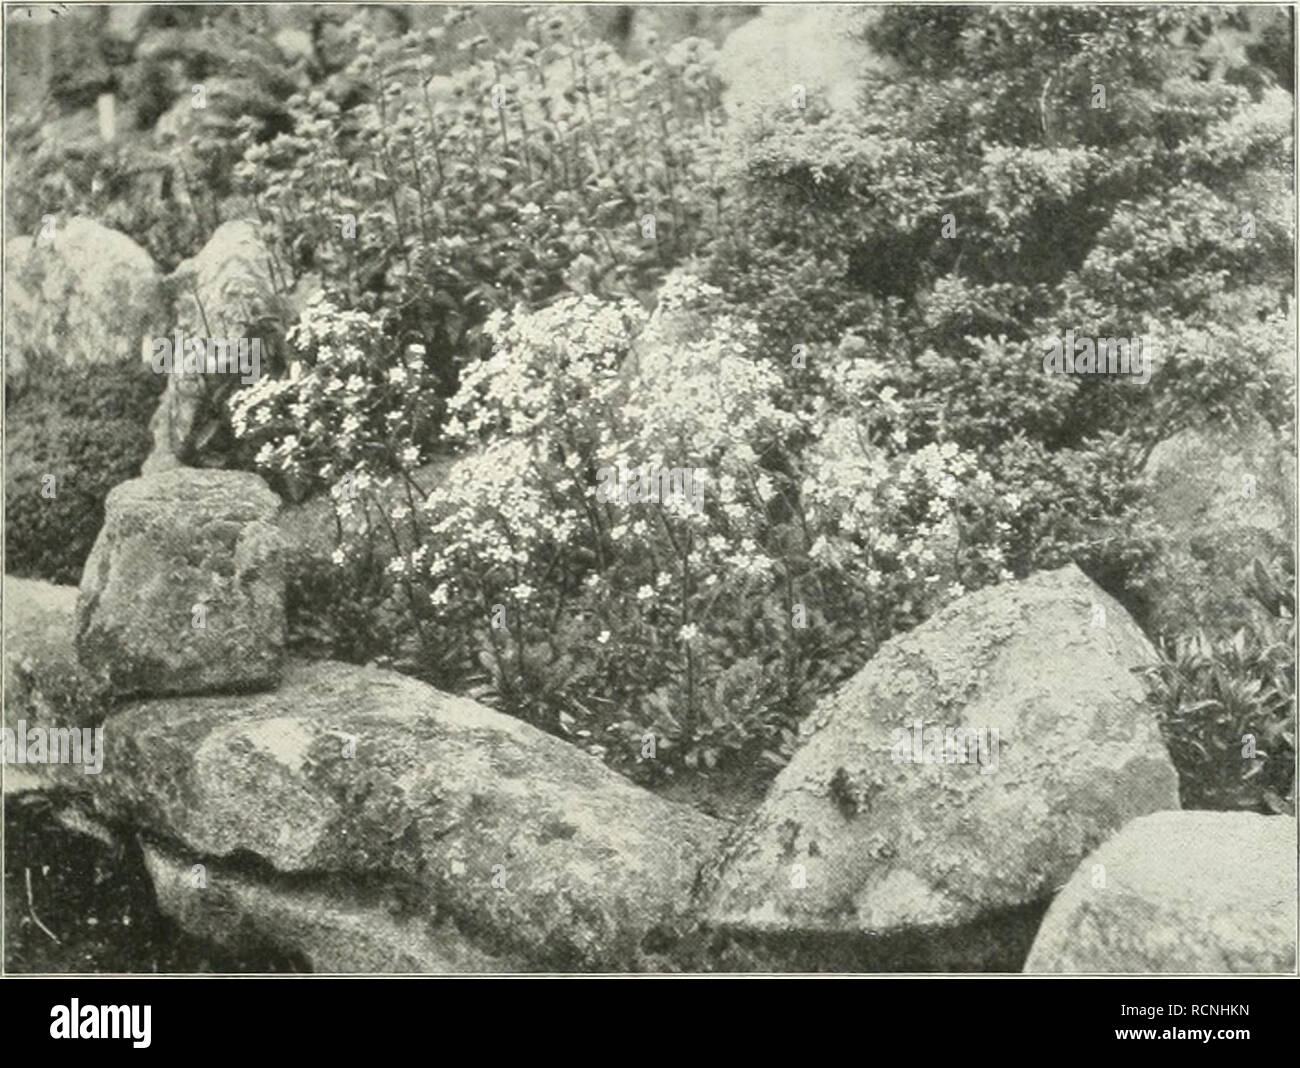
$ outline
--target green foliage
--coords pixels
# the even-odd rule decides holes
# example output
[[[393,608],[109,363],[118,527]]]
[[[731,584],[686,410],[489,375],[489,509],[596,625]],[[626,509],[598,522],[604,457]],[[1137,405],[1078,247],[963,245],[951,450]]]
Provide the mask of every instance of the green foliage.
[[[6,572],[63,584],[77,584],[86,558],[102,526],[104,497],[116,484],[136,476],[152,442],[147,426],[163,383],[143,365],[59,369],[47,373],[39,384],[8,405],[6,412],[5,514]],[[42,496],[43,475],[55,476],[55,496],[51,499]]]
[[[1254,622],[1229,635],[1207,635],[1203,630],[1162,643],[1160,663],[1148,671],[1151,698],[1180,778],[1180,799],[1183,807],[1294,814],[1295,718],[1295,609],[1293,565],[1271,571],[1257,558],[1249,592],[1263,610]]]
[[[246,149],[239,179],[281,235],[292,268],[321,272],[327,291],[294,332],[297,369],[234,399],[234,427],[269,475],[330,487],[342,517],[366,516],[339,552],[341,567],[387,557],[387,585],[360,585],[358,616],[391,636],[393,658],[442,686],[468,691],[639,773],[785,760],[800,717],[890,638],[966,591],[1074,560],[1141,619],[1162,536],[1144,509],[1142,469],[1152,446],[1195,417],[1231,421],[1254,412],[1285,428],[1292,399],[1275,355],[1285,346],[1293,237],[1284,186],[1291,153],[1289,105],[1267,78],[1237,85],[1203,62],[1198,43],[1225,18],[1176,9],[892,8],[876,22],[873,40],[902,70],[870,77],[857,110],[793,109],[721,138],[709,46],[692,40],[634,69],[557,16],[535,15],[528,36],[501,50],[459,10],[428,32],[381,43],[362,35],[345,90],[293,98],[294,133]],[[1043,338],[1139,336],[1153,346],[1150,382],[1045,374]],[[618,505],[595,495],[602,469],[649,463],[703,472],[703,509]],[[412,472],[449,443],[462,451],[450,479],[430,488]],[[1233,671],[1244,678],[1266,657],[1244,636]],[[639,299],[658,286],[659,309],[648,322]],[[644,213],[656,216],[655,241],[638,229]]]
[[[261,145],[246,133],[239,183],[280,237],[284,261],[294,272],[318,272],[335,303],[377,316],[398,348],[424,346],[424,370],[445,397],[455,390],[457,369],[489,311],[523,300],[534,305],[566,292],[626,295],[645,291],[672,264],[703,246],[722,191],[710,179],[709,150],[719,115],[710,44],[694,38],[634,67],[621,60],[609,45],[589,39],[580,20],[538,11],[529,18],[530,34],[503,51],[493,47],[470,9],[446,11],[442,26],[380,42],[356,26],[357,54],[332,95],[318,90],[289,98],[293,130]],[[643,218],[653,215],[654,233],[643,229]]]

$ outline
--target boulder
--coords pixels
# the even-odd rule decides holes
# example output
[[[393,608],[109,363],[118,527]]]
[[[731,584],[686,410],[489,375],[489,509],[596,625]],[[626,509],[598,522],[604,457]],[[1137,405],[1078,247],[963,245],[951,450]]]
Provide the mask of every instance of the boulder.
[[[270,252],[256,223],[239,219],[221,224],[198,254],[182,263],[171,278],[177,294],[172,326],[181,330],[185,338],[245,338],[251,348],[254,338],[260,345],[259,374],[277,350],[287,324]],[[174,371],[168,377],[167,388],[151,423],[154,447],[142,470],[147,474],[195,462],[213,426],[223,421],[219,400],[238,384],[240,374],[187,374]]]
[[[868,7],[802,4],[765,6],[757,16],[729,33],[719,52],[717,72],[726,87],[723,103],[732,114],[748,115],[794,106],[795,86],[803,86],[806,106],[841,110],[853,108],[866,71],[887,69],[888,62],[874,53],[861,37],[877,13]]]
[[[964,927],[1013,910],[1042,907],[1089,851],[1135,816],[1178,806],[1177,779],[1134,671],[1154,660],[1153,648],[1122,608],[1072,565],[964,596],[912,631],[890,639],[861,671],[809,717],[802,746],[774,782],[765,801],[733,837],[707,878],[703,898],[710,923],[737,932],[887,936],[922,930],[944,934],[950,944],[962,945]]]
[[[1260,558],[1266,563],[1288,552],[1295,541],[1296,471],[1294,441],[1261,423],[1242,428],[1208,427],[1186,429],[1155,446],[1144,469],[1150,485],[1152,513],[1169,539],[1149,594],[1155,630],[1183,631],[1200,626],[1232,629],[1244,622],[1252,611],[1245,591],[1253,559]]]
[[[1295,818],[1246,812],[1168,811],[1135,819],[1083,861],[1048,911],[1023,970],[1032,973],[1294,973],[1296,968],[1297,833]]]
[[[51,234],[8,239],[5,250],[6,316],[5,327],[6,383],[20,387],[27,375],[38,375],[46,361],[72,366],[88,364],[129,364],[139,359],[143,340],[164,332],[169,318],[162,277],[147,252],[126,236],[85,218],[54,216]]]
[[[115,487],[106,498],[104,526],[85,566],[77,607],[76,646],[82,665],[118,695],[197,693],[273,686],[279,677],[285,630],[284,546],[275,524],[279,501],[258,476],[244,472],[181,469],[132,480]]]
[[[4,699],[2,713],[3,726],[12,730],[36,727],[94,727],[102,722],[105,709],[103,688],[79,665],[73,641],[77,588],[5,576],[2,595],[4,643],[3,666]],[[4,791],[6,795],[54,786],[62,769],[57,765],[33,764],[10,764],[4,768]],[[85,773],[73,768],[74,780]]]
[[[193,935],[234,952],[255,954],[268,947],[303,961],[313,972],[337,974],[419,973],[431,974],[523,971],[515,960],[493,957],[477,949],[449,924],[434,926],[407,911],[399,896],[388,890],[353,886],[349,880],[338,878],[316,880],[308,887],[246,875],[218,864],[203,864],[200,878],[194,863],[148,843],[142,843],[143,860],[152,882],[160,910]]]
[[[692,926],[689,904],[699,865],[717,846],[721,826],[703,813],[656,798],[573,746],[517,720],[396,673],[329,662],[291,664],[277,692],[240,697],[162,698],[138,702],[115,714],[106,730],[104,772],[91,778],[97,813],[147,832],[179,855],[242,865],[265,881],[282,875],[335,873],[358,885],[367,879],[407,890],[409,906],[431,921],[449,921],[496,957],[519,955],[541,967],[588,969],[640,967]]]

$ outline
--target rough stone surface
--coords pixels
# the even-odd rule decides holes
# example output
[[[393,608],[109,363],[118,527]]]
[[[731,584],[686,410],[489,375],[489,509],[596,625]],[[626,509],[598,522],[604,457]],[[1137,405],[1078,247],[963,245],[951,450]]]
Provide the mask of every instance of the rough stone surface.
[[[876,14],[867,7],[800,4],[766,6],[755,18],[729,33],[719,52],[717,72],[727,88],[724,101],[731,113],[745,115],[793,106],[794,86],[803,85],[808,107],[822,105],[838,110],[854,107],[863,74],[869,69],[886,69],[887,61],[875,55],[859,36]]]
[[[1186,630],[1197,625],[1238,626],[1251,611],[1245,589],[1253,558],[1260,557],[1266,564],[1295,543],[1295,443],[1261,424],[1237,430],[1210,427],[1184,430],[1154,447],[1145,470],[1151,484],[1153,513],[1171,539],[1159,578],[1151,592],[1153,624],[1157,629]]]
[[[104,363],[129,364],[139,359],[144,339],[164,332],[168,318],[162,278],[148,253],[128,237],[85,218],[55,216],[53,237],[16,237],[6,242],[5,271],[6,306],[5,339],[6,382],[13,388],[47,364],[81,365]]]
[[[451,926],[432,927],[419,915],[411,915],[396,895],[382,888],[359,888],[340,878],[317,880],[309,887],[290,885],[283,879],[274,884],[209,863],[203,865],[202,880],[195,878],[195,864],[148,843],[141,846],[160,909],[192,934],[235,952],[254,951],[268,946],[297,957],[313,972],[337,974],[432,974],[523,971],[513,958],[494,958],[476,949]]]
[[[198,255],[181,263],[171,280],[177,294],[171,327],[182,329],[186,338],[244,338],[261,340],[263,370],[285,325],[285,312],[277,292],[269,251],[255,222],[236,220],[221,224]],[[151,425],[155,445],[142,470],[147,474],[194,462],[202,447],[204,431],[215,415],[212,396],[223,387],[230,387],[232,375],[172,373]]]
[[[78,663],[73,640],[77,588],[5,576],[3,586],[4,653],[3,658],[3,726],[16,730],[20,721],[30,728],[94,726],[102,722],[105,706],[103,689]],[[28,765],[8,764],[2,769],[5,794],[45,788],[59,778],[60,766],[39,764]],[[73,768],[72,774],[78,778],[85,773]]]
[[[691,926],[689,904],[700,861],[716,848],[721,825],[699,812],[654,797],[567,743],[473,702],[441,693],[413,679],[381,670],[323,662],[291,665],[279,691],[243,697],[171,698],[138,702],[112,717],[103,774],[92,777],[98,812],[167,840],[179,854],[215,860],[237,858],[271,872],[374,876],[415,890],[423,916],[445,918],[494,956],[518,954],[541,966],[588,969],[638,967]]]
[[[862,933],[880,937],[920,929],[953,929],[1000,910],[1026,908],[1046,900],[1091,849],[1134,816],[1178,806],[1177,780],[1134,671],[1155,657],[1149,643],[1121,607],[1072,566],[965,596],[917,628],[886,643],[864,669],[815,712],[806,728],[811,734],[774,782],[766,800],[730,841],[704,892],[709,920],[719,926],[742,931]],[[918,720],[925,727],[998,729],[996,770],[985,773],[973,752],[970,763],[895,762],[896,728],[910,732]],[[1104,626],[1094,626],[1097,606],[1104,610]]]
[[[272,686],[278,679],[284,641],[284,544],[274,524],[280,501],[255,474],[181,469],[125,482],[111,490],[106,501],[104,525],[84,569],[77,609],[76,642],[82,665],[119,695],[194,693]],[[195,605],[203,605],[203,627],[195,626]]]
[[[1046,914],[1024,970],[1039,973],[1294,973],[1296,966],[1297,835],[1295,818],[1242,812],[1181,811],[1162,812],[1136,819],[1084,860]]]

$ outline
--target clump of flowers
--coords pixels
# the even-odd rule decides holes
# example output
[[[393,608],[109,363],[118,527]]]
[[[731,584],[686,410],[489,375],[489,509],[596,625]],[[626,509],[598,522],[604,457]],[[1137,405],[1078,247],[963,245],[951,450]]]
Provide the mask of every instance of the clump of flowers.
[[[781,370],[765,357],[759,328],[723,302],[721,292],[681,270],[668,276],[652,316],[635,301],[571,295],[538,310],[495,311],[484,324],[485,354],[465,366],[457,393],[448,400],[443,432],[460,456],[437,485],[421,485],[417,363],[399,363],[378,318],[315,302],[290,337],[300,356],[287,379],[259,384],[240,396],[233,420],[242,434],[260,441],[259,464],[275,473],[332,481],[345,539],[339,563],[371,558],[376,538],[384,543],[389,588],[406,604],[423,655],[415,667],[442,686],[471,692],[617,762],[656,769],[762,757],[781,763],[797,722],[826,687],[861,664],[884,638],[957,594],[963,515],[989,501],[989,479],[969,454],[946,442],[908,452],[908,412],[871,361],[851,351],[829,361],[811,397],[793,405]]]

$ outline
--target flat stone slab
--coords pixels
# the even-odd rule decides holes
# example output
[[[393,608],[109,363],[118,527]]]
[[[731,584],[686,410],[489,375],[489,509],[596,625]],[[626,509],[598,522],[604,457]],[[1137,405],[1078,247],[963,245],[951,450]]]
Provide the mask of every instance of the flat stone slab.
[[[294,662],[276,692],[241,696],[173,697],[134,702],[114,715],[107,726],[104,772],[87,785],[99,814],[145,832],[179,856],[253,865],[271,875],[328,875],[405,887],[409,905],[429,921],[451,919],[493,957],[516,956],[546,968],[584,970],[640,968],[695,927],[691,895],[701,865],[719,843],[723,825],[700,812],[656,797],[579,749],[513,718],[393,672],[332,662]]]

